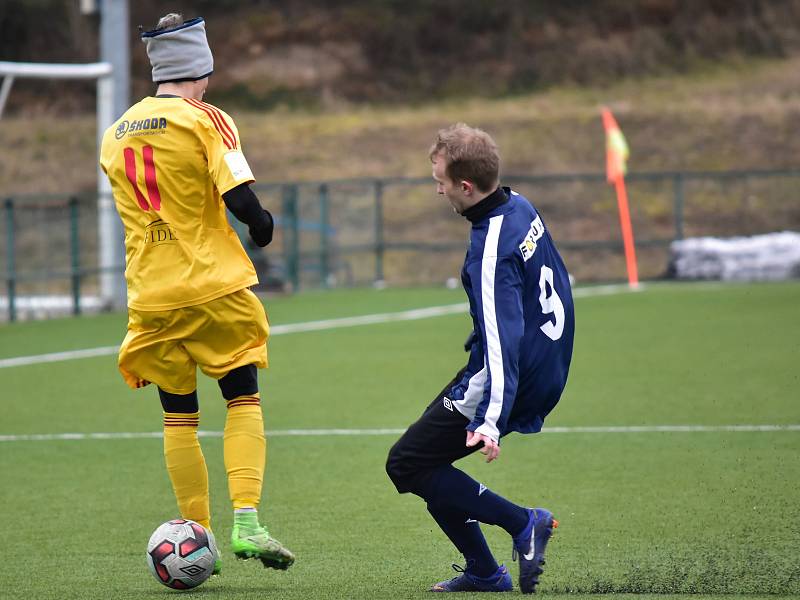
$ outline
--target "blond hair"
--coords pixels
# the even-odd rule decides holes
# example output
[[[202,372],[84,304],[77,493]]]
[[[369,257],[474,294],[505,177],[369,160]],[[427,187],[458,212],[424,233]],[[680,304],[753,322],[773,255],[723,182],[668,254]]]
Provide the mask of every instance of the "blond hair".
[[[497,186],[499,179],[499,165],[500,161],[499,152],[496,144],[489,134],[480,129],[471,127],[463,123],[458,123],[438,131],[436,140],[430,149],[429,156],[432,162],[436,156],[442,156],[446,164],[445,173],[451,180],[456,181],[466,180],[474,183],[478,190],[482,192],[492,191]]]
[[[180,25],[183,24],[183,18],[182,14],[178,13],[170,13],[160,18],[155,28],[155,30],[171,29]]]

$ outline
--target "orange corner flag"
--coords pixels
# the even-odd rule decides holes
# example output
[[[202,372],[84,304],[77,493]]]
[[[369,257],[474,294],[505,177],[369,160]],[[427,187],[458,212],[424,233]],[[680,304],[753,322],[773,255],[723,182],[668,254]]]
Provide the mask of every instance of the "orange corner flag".
[[[606,135],[606,157],[607,177],[608,183],[613,183],[624,176],[627,171],[627,167],[626,163],[629,156],[629,148],[624,136],[610,110],[603,107],[602,112],[603,123]]]
[[[602,111],[603,123],[606,135],[606,173],[608,183],[614,184],[616,189],[620,222],[624,246],[629,285],[632,289],[638,287],[638,273],[633,234],[624,177],[627,171],[626,163],[629,156],[629,147],[619,127],[610,110],[604,107]]]

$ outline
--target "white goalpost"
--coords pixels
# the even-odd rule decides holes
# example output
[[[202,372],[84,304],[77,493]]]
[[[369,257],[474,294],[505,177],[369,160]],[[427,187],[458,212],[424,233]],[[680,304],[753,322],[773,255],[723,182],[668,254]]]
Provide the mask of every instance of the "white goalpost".
[[[107,62],[79,64],[35,63],[0,61],[0,75],[3,79],[0,89],[0,119],[15,79],[25,78],[80,80],[95,80],[97,89],[96,114],[97,131],[96,136],[98,152],[103,133],[114,121],[114,95],[113,66]],[[121,228],[114,204],[108,179],[97,166],[98,253],[99,285],[101,306],[118,306],[121,298],[124,306],[125,288],[121,273],[115,272],[123,263]]]

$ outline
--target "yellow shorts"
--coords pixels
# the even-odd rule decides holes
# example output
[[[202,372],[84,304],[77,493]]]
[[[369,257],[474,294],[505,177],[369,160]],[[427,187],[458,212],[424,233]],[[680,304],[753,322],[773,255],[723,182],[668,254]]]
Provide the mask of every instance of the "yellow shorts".
[[[188,394],[196,389],[196,366],[212,378],[219,379],[235,368],[254,363],[259,368],[266,368],[268,363],[266,343],[269,335],[269,327],[264,307],[255,294],[248,289],[243,289],[203,304],[164,311],[141,311],[129,309],[128,332],[120,348],[118,366],[126,382],[132,388],[142,387],[152,382],[165,391],[176,394]]]

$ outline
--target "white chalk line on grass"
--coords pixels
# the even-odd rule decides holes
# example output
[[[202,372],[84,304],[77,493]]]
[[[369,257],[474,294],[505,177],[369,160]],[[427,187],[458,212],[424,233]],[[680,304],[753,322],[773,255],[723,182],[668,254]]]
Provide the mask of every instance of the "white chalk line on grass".
[[[325,330],[384,323],[416,320],[463,313],[468,310],[467,302],[388,313],[382,313],[271,326],[269,335],[273,336],[304,332]],[[0,359],[0,368],[6,368],[113,355],[118,354],[119,346],[106,346],[93,348]],[[580,288],[573,291],[573,297],[583,297],[602,296],[631,291],[627,285],[609,285],[586,288]],[[635,291],[639,291],[645,286],[641,286]]]
[[[673,425],[629,426],[565,427],[551,427],[543,429],[541,433],[551,434],[658,433],[741,432],[800,432],[800,424],[789,424],[785,425]],[[156,439],[164,437],[162,432],[110,432],[108,433],[63,433],[39,434],[0,435],[0,442],[42,441],[110,440],[129,439]],[[298,436],[356,436],[401,435],[406,429],[396,428],[376,428],[372,429],[292,429],[267,431],[266,436],[271,437]],[[219,438],[223,436],[223,432],[199,430],[199,437]]]

